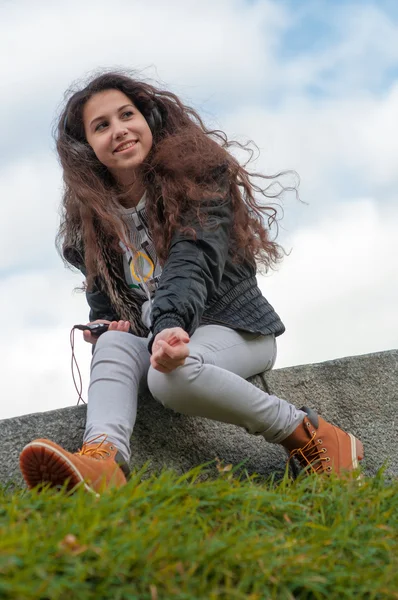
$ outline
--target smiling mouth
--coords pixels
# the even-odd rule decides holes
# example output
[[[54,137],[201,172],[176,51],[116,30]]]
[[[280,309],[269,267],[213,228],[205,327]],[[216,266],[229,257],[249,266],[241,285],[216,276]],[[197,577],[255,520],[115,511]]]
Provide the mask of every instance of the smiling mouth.
[[[121,152],[130,148],[136,145],[137,141],[138,140],[134,140],[134,141],[127,142],[121,146],[116,149],[115,149],[113,153],[116,153]]]

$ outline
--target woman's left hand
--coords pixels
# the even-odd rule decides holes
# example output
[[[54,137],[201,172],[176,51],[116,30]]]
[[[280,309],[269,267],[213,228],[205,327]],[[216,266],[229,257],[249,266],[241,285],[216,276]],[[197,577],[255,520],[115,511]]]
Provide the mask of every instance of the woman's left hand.
[[[189,352],[188,343],[190,339],[188,334],[181,327],[174,327],[159,332],[156,336],[152,347],[151,364],[154,369],[162,373],[169,373],[185,363],[185,359],[189,356]]]

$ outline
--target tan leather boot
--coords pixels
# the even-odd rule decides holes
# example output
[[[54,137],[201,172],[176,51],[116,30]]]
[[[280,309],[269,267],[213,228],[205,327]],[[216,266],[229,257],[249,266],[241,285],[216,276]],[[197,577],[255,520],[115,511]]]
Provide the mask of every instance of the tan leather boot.
[[[346,432],[322,419],[314,410],[304,407],[300,409],[308,414],[303,421],[281,444],[290,454],[289,460],[296,458],[308,473],[314,472],[320,474],[333,472],[340,474],[351,471],[358,468],[359,462],[364,457],[363,444],[350,433]]]
[[[130,473],[127,463],[114,445],[106,441],[107,435],[103,434],[94,438],[83,444],[82,448],[76,453],[70,453],[57,444],[47,439],[36,439],[25,446],[20,455],[20,468],[26,483],[30,489],[40,484],[45,484],[49,483],[53,486],[61,486],[67,481],[67,490],[72,490],[79,485],[83,485],[87,491],[96,494],[110,487],[118,488],[125,485]],[[102,441],[95,441],[102,437]]]

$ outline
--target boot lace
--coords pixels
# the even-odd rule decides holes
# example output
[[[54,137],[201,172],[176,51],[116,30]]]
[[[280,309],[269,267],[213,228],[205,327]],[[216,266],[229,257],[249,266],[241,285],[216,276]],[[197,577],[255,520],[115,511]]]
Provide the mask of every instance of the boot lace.
[[[314,431],[310,439],[305,446],[292,450],[289,455],[289,462],[294,458],[296,458],[304,468],[309,468],[312,472],[317,473],[324,470],[324,462],[329,462],[331,458],[322,455],[326,453],[327,449],[321,446],[323,442],[319,439],[315,440],[318,432]]]
[[[84,443],[82,447],[76,454],[81,456],[85,455],[94,458],[103,458],[111,456],[110,452],[104,447],[100,447],[107,441],[107,434],[101,434],[97,436]],[[94,442],[97,440],[103,436],[103,440],[100,442]]]

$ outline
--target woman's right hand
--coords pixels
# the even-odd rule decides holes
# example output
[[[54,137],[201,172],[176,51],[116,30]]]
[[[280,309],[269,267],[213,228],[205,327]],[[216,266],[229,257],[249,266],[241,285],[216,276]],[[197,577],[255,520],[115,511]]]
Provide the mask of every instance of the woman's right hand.
[[[99,319],[88,324],[99,323],[104,323],[109,325],[108,331],[117,331],[128,332],[130,327],[130,322],[126,321],[111,321]],[[83,337],[85,341],[94,345],[95,345],[99,337],[94,335],[88,330],[83,330]]]

